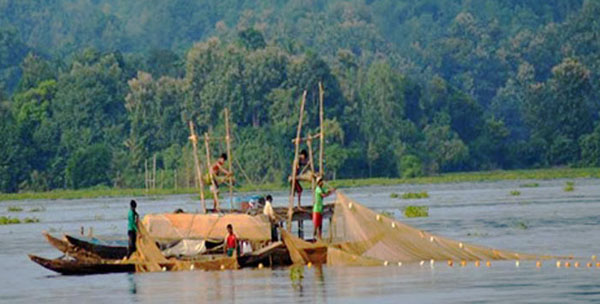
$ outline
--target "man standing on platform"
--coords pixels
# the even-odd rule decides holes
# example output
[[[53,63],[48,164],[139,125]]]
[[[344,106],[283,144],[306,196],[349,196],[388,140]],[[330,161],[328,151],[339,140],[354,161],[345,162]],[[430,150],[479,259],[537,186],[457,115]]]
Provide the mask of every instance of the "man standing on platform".
[[[322,177],[317,177],[317,186],[315,189],[315,203],[313,207],[313,218],[312,216],[314,228],[313,237],[318,237],[318,239],[322,239],[322,223],[323,203],[323,199],[328,196],[336,190],[334,188],[328,190],[324,189],[323,185],[324,183]]]

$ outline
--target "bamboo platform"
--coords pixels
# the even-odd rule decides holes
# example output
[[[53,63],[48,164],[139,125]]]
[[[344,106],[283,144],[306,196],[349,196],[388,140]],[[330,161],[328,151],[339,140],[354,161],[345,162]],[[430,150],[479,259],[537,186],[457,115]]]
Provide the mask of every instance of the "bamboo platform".
[[[312,215],[313,205],[302,206],[302,209],[295,207],[293,208],[292,221],[308,221],[312,220]],[[207,213],[246,213],[250,215],[255,215],[260,214],[263,212],[262,208],[253,209],[246,211],[237,209],[221,208],[218,212],[215,208],[207,209]],[[273,207],[274,212],[278,218],[285,219],[288,217],[288,207]],[[324,204],[323,209],[323,219],[331,218],[333,214],[334,208],[334,204],[333,203],[329,204]]]

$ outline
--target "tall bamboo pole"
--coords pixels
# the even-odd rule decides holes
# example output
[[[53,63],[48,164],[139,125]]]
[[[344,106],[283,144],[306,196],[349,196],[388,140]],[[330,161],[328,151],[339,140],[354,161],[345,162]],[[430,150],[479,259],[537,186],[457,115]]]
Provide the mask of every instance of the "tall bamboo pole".
[[[319,176],[323,177],[324,173],[323,161],[324,155],[324,128],[323,124],[324,116],[324,90],[322,82],[319,82],[319,105],[320,103],[319,110],[320,132],[320,140],[319,163]]]
[[[156,152],[153,156],[153,161],[152,178],[152,188],[153,190],[156,189]]]
[[[309,135],[307,141],[308,150],[309,156],[310,168],[311,172],[310,173],[312,194],[315,190],[315,173],[314,175],[315,170],[313,153],[312,146],[312,138],[309,133]],[[313,206],[315,202],[315,197],[316,196],[312,195],[313,199]]]
[[[149,183],[149,179],[148,174],[149,176],[148,169],[148,163],[147,159],[145,159],[145,163],[144,167],[145,169],[144,173],[145,181],[145,189],[146,193],[148,193]]]
[[[225,117],[226,139],[227,148],[228,164],[228,170],[230,174],[229,177],[229,183],[230,209],[234,210],[233,209],[233,181],[232,160],[233,156],[231,152],[231,140],[230,133],[229,116],[229,112],[228,108],[225,108]]]
[[[302,124],[303,120],[304,108],[306,100],[307,91],[305,90],[303,93],[301,104],[298,124],[297,129],[297,134],[295,142],[295,150],[294,159],[292,165],[292,170],[291,187],[289,199],[288,219],[287,223],[287,227],[288,231],[291,231],[291,228],[293,212],[294,188],[296,180],[296,169],[298,165],[298,157],[301,134]]]
[[[204,191],[204,185],[202,179],[200,163],[198,156],[198,151],[197,146],[198,138],[195,133],[194,125],[192,121],[189,121],[190,134],[191,134],[189,138],[192,142],[193,150],[194,161],[196,174],[196,178],[197,186],[200,190],[200,194],[203,212],[206,213],[206,207]],[[177,170],[174,174],[176,175]]]
[[[206,152],[207,166],[208,170],[209,178],[211,182],[212,188],[211,190],[213,194],[214,209],[218,211],[220,210],[217,188],[217,185],[214,179],[214,177],[212,171],[210,159],[210,155],[209,138],[208,133],[204,133],[205,144]]]

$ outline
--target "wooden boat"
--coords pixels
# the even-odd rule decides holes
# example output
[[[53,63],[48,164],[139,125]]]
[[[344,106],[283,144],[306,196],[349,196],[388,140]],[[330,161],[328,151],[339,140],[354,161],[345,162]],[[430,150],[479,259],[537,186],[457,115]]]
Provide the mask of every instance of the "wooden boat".
[[[54,237],[46,232],[42,232],[49,244],[50,244],[57,249],[62,252],[67,256],[72,257],[79,261],[84,261],[91,262],[103,260],[100,256],[86,250],[73,245],[68,242],[69,241],[59,239]]]
[[[94,254],[98,256],[103,259],[119,260],[126,256],[127,256],[127,247],[121,246],[114,246],[99,244],[94,243],[83,240],[67,235],[65,235],[68,242],[72,245],[78,247]]]
[[[135,272],[135,265],[127,263],[120,264],[120,263],[98,261],[96,262],[84,262],[76,260],[60,259],[48,259],[33,255],[30,254],[29,257],[32,261],[52,271],[65,275],[77,275],[100,274],[112,273]]]
[[[276,267],[287,266],[292,264],[289,254],[288,250],[282,242],[275,242],[267,246],[249,254],[243,255],[238,257],[238,263],[241,268],[250,267],[258,267],[259,263],[266,267]]]

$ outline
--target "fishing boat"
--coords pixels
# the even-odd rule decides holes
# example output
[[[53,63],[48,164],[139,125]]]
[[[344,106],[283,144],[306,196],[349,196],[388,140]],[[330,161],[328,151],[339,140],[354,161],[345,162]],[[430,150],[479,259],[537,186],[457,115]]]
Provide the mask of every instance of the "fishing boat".
[[[98,240],[94,242],[88,241],[83,240],[69,235],[65,235],[66,240],[72,245],[94,254],[98,256],[103,259],[116,260],[121,259],[127,255],[127,246],[109,245],[105,244]]]
[[[66,258],[48,259],[30,254],[29,258],[34,262],[49,270],[65,275],[77,275],[100,274],[112,273],[135,272],[135,264],[110,262],[98,261],[84,261]]]

